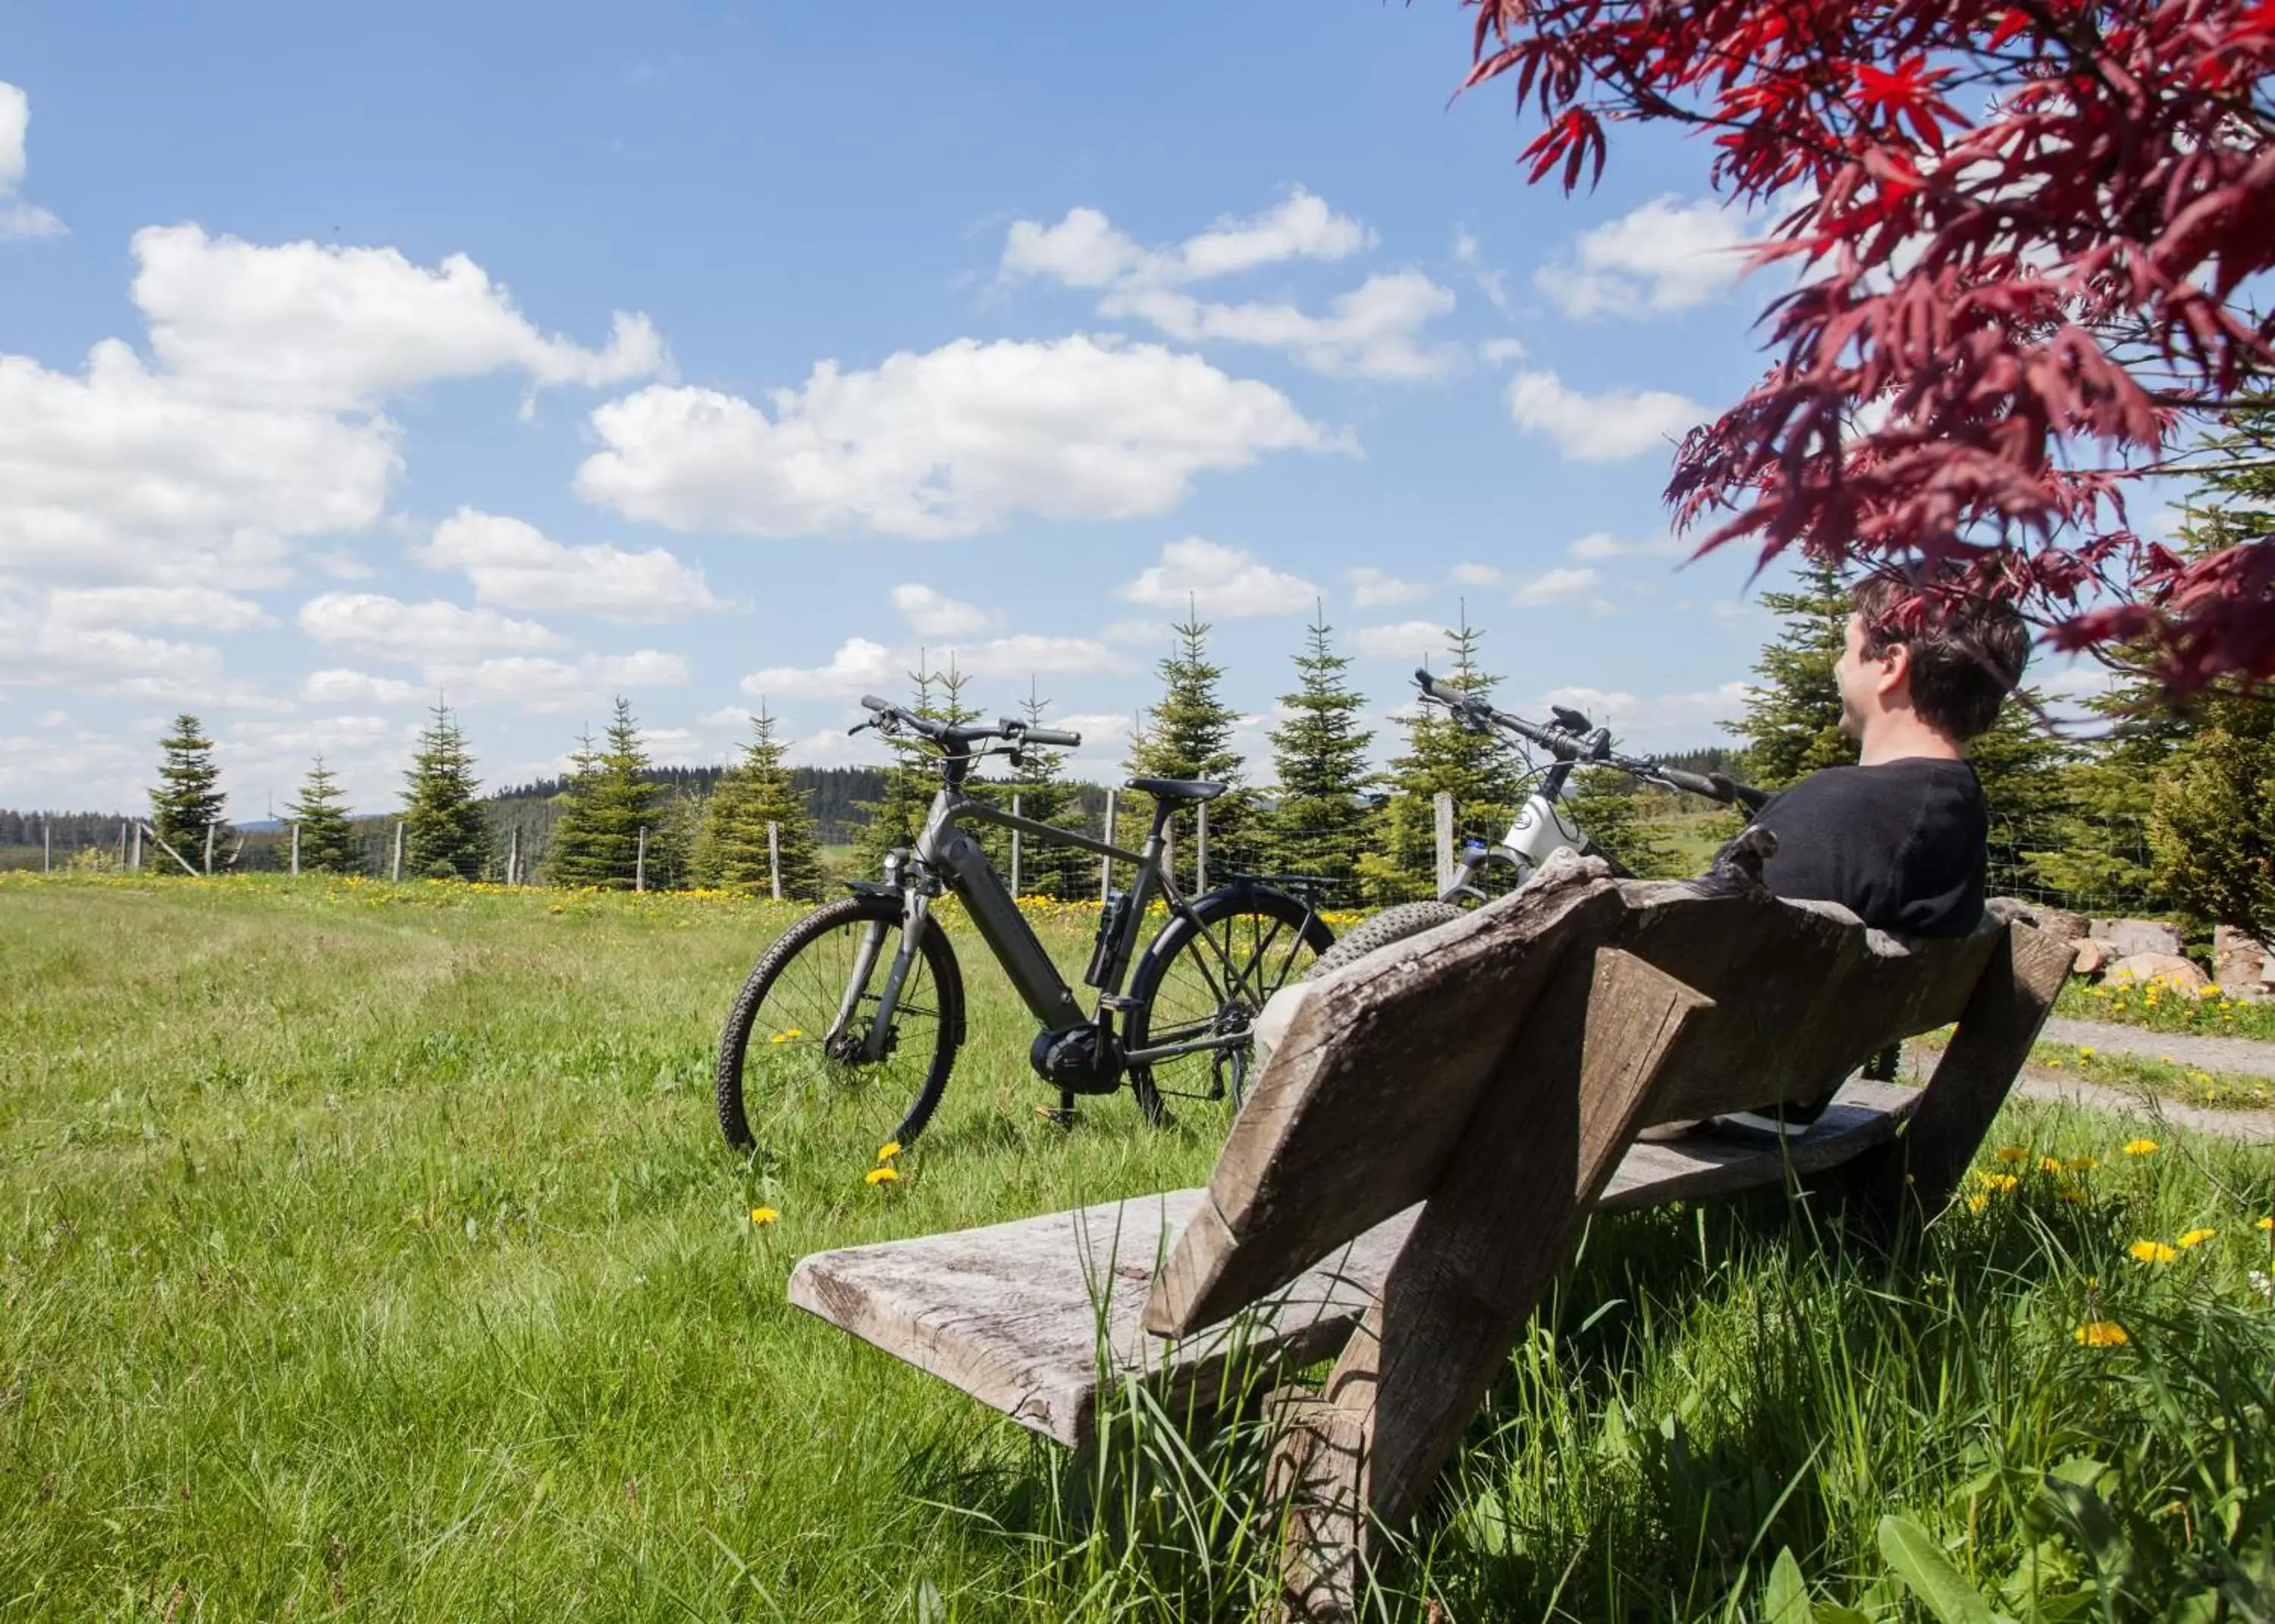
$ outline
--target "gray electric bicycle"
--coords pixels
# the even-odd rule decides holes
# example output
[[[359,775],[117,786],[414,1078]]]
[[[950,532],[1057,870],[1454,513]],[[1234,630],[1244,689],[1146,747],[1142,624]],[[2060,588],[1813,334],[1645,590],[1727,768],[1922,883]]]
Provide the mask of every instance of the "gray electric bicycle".
[[[855,882],[852,895],[816,909],[787,931],[758,962],[728,1018],[716,1061],[715,1099],[722,1133],[737,1151],[774,1147],[820,1118],[872,1145],[913,1143],[936,1112],[968,1025],[962,972],[932,905],[943,894],[956,895],[1040,1029],[1029,1047],[1030,1066],[1058,1094],[1054,1120],[1070,1125],[1077,1096],[1109,1094],[1127,1084],[1149,1120],[1165,1121],[1172,1099],[1217,1109],[1228,1125],[1247,1089],[1253,1018],[1274,992],[1302,977],[1334,937],[1308,900],[1283,888],[1293,876],[1243,876],[1188,900],[1164,863],[1165,829],[1179,807],[1213,800],[1227,786],[1211,782],[1131,778],[1126,788],[1154,797],[1151,832],[1136,851],[1003,812],[969,795],[966,780],[977,761],[1000,754],[1017,766],[1025,748],[1079,746],[1079,735],[1005,720],[992,727],[946,723],[866,696],[872,727],[889,736],[916,735],[939,752],[940,788],[912,849],[888,856],[883,882]],[[1131,880],[1103,907],[1084,983],[1099,993],[1088,1015],[964,824],[986,823],[1134,865]],[[1138,953],[1150,903],[1165,903],[1167,921]]]

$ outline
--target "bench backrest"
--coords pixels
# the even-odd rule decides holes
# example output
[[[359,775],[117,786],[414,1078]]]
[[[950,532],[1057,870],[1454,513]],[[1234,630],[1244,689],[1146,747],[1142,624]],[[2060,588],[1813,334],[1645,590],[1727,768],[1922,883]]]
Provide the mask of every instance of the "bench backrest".
[[[1575,1182],[1644,1124],[1821,1095],[1885,1044],[1957,1020],[2009,927],[1995,919],[1966,939],[1911,943],[1864,927],[1837,906],[1777,901],[1758,888],[1612,880],[1599,864],[1574,864],[1470,915],[1349,966],[1319,982],[1258,1081],[1217,1164],[1207,1195],[1157,1277],[1145,1322],[1158,1333],[1180,1335],[1262,1298],[1377,1222],[1437,1192],[1453,1152],[1485,1132],[1511,1185],[1541,1184],[1584,1201]],[[1633,1099],[1614,1074],[1649,1061],[1653,1076]],[[1541,1132],[1527,1133],[1522,1099],[1535,1094]]]

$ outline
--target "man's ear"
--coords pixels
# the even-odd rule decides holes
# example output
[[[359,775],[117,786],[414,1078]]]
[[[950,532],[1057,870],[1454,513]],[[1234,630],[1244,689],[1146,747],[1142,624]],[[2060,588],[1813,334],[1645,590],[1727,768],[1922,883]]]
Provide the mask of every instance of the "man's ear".
[[[1872,660],[1878,668],[1875,686],[1883,695],[1908,695],[1911,676],[1910,648],[1903,643],[1892,641]]]

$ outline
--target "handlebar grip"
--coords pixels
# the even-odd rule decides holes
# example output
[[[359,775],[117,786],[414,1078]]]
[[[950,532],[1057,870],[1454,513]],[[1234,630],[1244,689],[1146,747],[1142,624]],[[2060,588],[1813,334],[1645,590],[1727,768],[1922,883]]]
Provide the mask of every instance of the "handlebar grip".
[[[873,695],[863,695],[859,701],[862,706],[873,713],[884,713],[894,708],[890,702]]]
[[[1752,810],[1760,810],[1772,797],[1771,792],[1739,783],[1722,774],[1717,773],[1709,775],[1721,791],[1720,798],[1740,803]]]
[[[1029,727],[1024,730],[1020,739],[1023,744],[1049,747],[1077,748],[1081,744],[1081,735],[1070,731]]]
[[[1727,780],[1695,774],[1662,766],[1657,769],[1657,775],[1665,782],[1676,789],[1717,800],[1730,800],[1729,790],[1732,787]]]

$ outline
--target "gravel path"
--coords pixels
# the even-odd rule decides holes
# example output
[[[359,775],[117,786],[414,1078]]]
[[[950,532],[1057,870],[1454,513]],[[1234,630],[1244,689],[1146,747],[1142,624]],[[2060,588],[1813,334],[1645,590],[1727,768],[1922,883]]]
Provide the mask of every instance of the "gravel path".
[[[2072,1105],[2148,1122],[2161,1122],[2208,1135],[2260,1144],[2275,1143],[2275,1114],[2258,1111],[2209,1109],[2153,1098],[2139,1091],[2113,1088],[2043,1071],[2025,1071],[2012,1092],[2037,1101]],[[2261,1049],[2275,1048],[2275,1045],[2253,1045]],[[2093,1023],[2065,1023],[2090,1028]]]
[[[2221,1071],[2275,1079],[2275,1043],[2246,1039],[2160,1032],[2120,1024],[2055,1017],[2047,1019],[2040,1041],[2078,1046],[2090,1046],[2107,1054],[2160,1059],[2208,1071]]]

